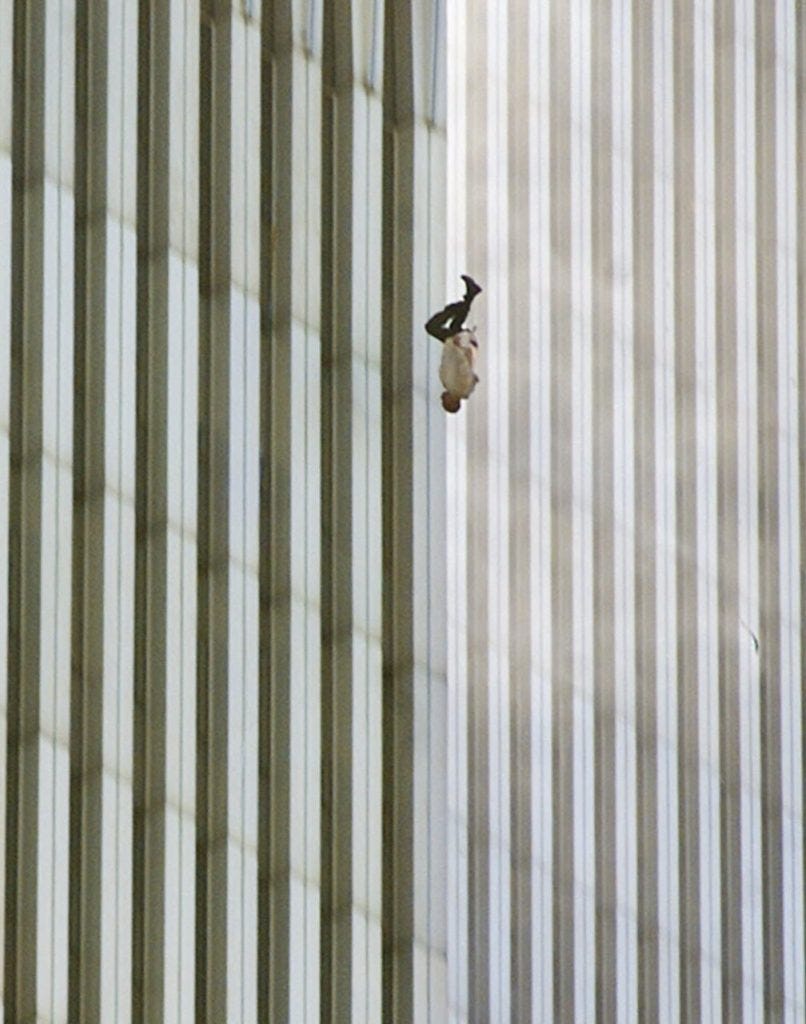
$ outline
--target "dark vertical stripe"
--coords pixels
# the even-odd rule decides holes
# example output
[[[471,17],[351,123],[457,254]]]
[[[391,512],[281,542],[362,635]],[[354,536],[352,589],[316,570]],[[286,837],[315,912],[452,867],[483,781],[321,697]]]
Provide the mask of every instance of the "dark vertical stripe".
[[[762,890],[764,958],[764,1007],[770,1019],[782,1018],[784,1010],[782,876],[781,739],[780,577],[779,566],[780,552],[779,487],[778,348],[780,343],[777,310],[777,245],[776,58],[776,3],[756,0],[756,76],[757,274],[759,426],[759,506],[760,610],[759,631],[761,736]]]
[[[263,75],[261,201],[263,221],[261,264],[261,460],[262,472],[260,528],[260,680],[258,866],[258,1017],[261,1024],[287,1019],[289,994],[288,960],[295,952],[287,947],[290,913],[288,838],[290,771],[289,703],[290,647],[291,470],[288,459],[291,444],[290,403],[291,266],[292,120],[294,96],[292,78],[293,45],[291,5],[285,2],[268,9],[263,20]]]
[[[105,383],[107,166],[107,50],[108,8],[106,0],[79,0],[76,6],[75,88],[76,92],[75,152],[74,413],[72,612],[71,632],[72,662],[70,764],[70,848],[68,1017],[73,1022],[100,1024],[101,958],[101,902],[104,622]]]
[[[227,939],[228,893],[228,751],[230,415],[231,171],[232,60],[232,10],[225,4],[202,12],[200,32],[199,161],[200,172],[199,225],[199,369],[198,502],[196,850],[196,931],[195,988],[196,1022],[214,1024],[227,1018]]]
[[[258,823],[257,1002],[259,1024],[272,1022],[274,1009],[272,961],[275,951],[272,939],[279,915],[287,915],[289,908],[272,905],[272,768],[281,752],[271,726],[277,702],[272,682],[274,660],[272,603],[278,586],[289,592],[287,538],[279,534],[278,527],[288,519],[290,481],[287,467],[273,457],[273,446],[279,443],[273,414],[277,380],[288,370],[283,347],[275,345],[275,311],[283,282],[278,252],[280,235],[277,202],[279,154],[285,151],[282,129],[287,129],[287,114],[283,106],[283,87],[277,65],[277,50],[282,41],[290,45],[290,12],[285,2],[264,13],[261,28],[261,126],[260,341],[261,384],[260,393],[259,646]]]
[[[413,875],[410,864],[399,853],[399,836],[411,816],[411,794],[395,765],[396,755],[413,741],[412,708],[402,699],[400,713],[395,713],[394,703],[399,671],[414,663],[411,649],[413,568],[407,526],[411,521],[413,495],[405,483],[411,468],[403,453],[412,449],[411,405],[400,401],[395,387],[411,389],[411,364],[394,344],[384,347],[382,366],[383,394],[383,550],[384,579],[383,604],[383,669],[384,677],[383,736],[383,1023],[412,1021],[412,991],[407,982],[414,968],[405,940],[412,927],[413,909],[406,898]],[[411,269],[407,264],[408,252],[400,251],[410,237],[411,225],[401,200],[405,181],[413,177],[411,141],[400,129],[411,103],[411,39],[398,28],[403,17],[398,5],[388,3],[385,32],[385,58],[387,89],[384,107],[383,277],[396,322],[411,308]],[[403,323],[400,337],[411,336],[411,320]]]
[[[510,835],[511,851],[510,880],[511,936],[510,1003],[512,1019],[520,1024],[532,1024],[532,829],[532,724],[531,720],[532,648],[530,518],[530,411],[528,366],[530,357],[529,204],[529,139],[534,126],[523,115],[529,108],[529,4],[511,2],[508,29],[508,168],[509,300],[509,501],[510,745]]]
[[[336,314],[342,310],[349,318],[350,302],[341,303],[337,282],[337,219],[342,210],[335,168],[340,167],[337,127],[340,109],[337,72],[336,7],[343,7],[337,0],[324,0],[323,18],[322,173],[322,300],[321,312],[322,350],[322,409],[321,444],[322,476],[322,570],[321,587],[322,623],[322,740],[321,764],[322,838],[320,968],[321,1020],[324,1024],[333,1020],[338,998],[335,991],[340,981],[337,972],[336,902],[339,883],[334,845],[338,840],[335,819],[339,789],[333,777],[339,763],[335,715],[340,666],[349,663],[349,611],[351,566],[346,564],[340,574],[336,560],[345,525],[339,519],[337,502],[340,454],[336,441],[342,387],[351,392],[352,378],[348,372],[340,381],[336,344],[339,334]],[[342,635],[348,648],[344,661],[340,660],[337,639]],[[346,840],[349,848],[352,823],[348,819]],[[350,230],[350,218],[345,227]]]
[[[474,456],[469,460],[467,486],[467,616],[468,628],[467,675],[468,697],[468,791],[469,1011],[471,1024],[483,1024],[490,1019],[491,932],[493,916],[498,914],[490,905],[489,715],[488,624],[488,505],[489,481],[488,448],[489,390],[481,385],[468,407],[467,444]],[[487,6],[482,0],[468,0],[468,23],[466,85],[466,111],[468,138],[474,141],[467,148],[467,181],[473,184],[468,195],[467,223],[472,227],[467,239],[468,273],[482,278],[488,265],[487,177],[488,109]]]
[[[570,10],[565,0],[559,0],[551,4],[550,47],[550,186],[551,190],[550,233],[553,258],[551,268],[551,484],[552,506],[551,532],[553,652],[552,693],[553,862],[554,1016],[559,1022],[574,1019],[574,854],[573,719],[573,640],[572,487],[572,348],[571,207]]]
[[[414,807],[411,767],[415,723],[411,689],[414,664],[414,580],[412,524],[413,492],[412,358],[402,340],[412,338],[413,256],[414,115],[413,50],[410,15],[403,0],[386,0],[384,57],[385,75],[383,171],[383,236],[382,269],[385,295],[385,331],[392,335],[382,354],[383,458],[382,486],[383,574],[383,789],[382,926],[383,1024],[414,1024],[413,897],[414,867],[409,844]]]
[[[593,501],[599,512],[593,521],[594,709],[594,755],[597,768],[594,779],[596,899],[595,903],[596,957],[595,997],[597,1020],[617,1020],[617,934],[615,724],[616,687],[622,682],[615,674],[614,617],[614,415],[624,412],[614,409],[613,234],[617,227],[613,218],[612,160],[625,158],[612,152],[613,81],[620,69],[611,70],[612,46],[611,32],[612,2],[605,0],[591,9],[591,196],[593,437]]]
[[[284,1018],[288,1011],[288,953],[281,939],[288,934],[290,910],[288,888],[281,899],[276,892],[282,880],[278,872],[289,869],[282,852],[288,834],[280,823],[287,817],[290,776],[288,731],[275,728],[279,716],[288,717],[288,686],[290,659],[287,636],[290,619],[290,492],[291,476],[289,463],[281,455],[289,452],[291,439],[287,413],[290,372],[290,321],[291,269],[288,248],[290,244],[291,142],[293,93],[291,79],[291,12],[285,2],[268,11],[263,23],[263,111],[262,204],[264,208],[261,301],[262,338],[261,439],[262,464],[260,570],[260,637],[259,846],[258,1014],[261,1024]]]
[[[680,992],[681,1024],[699,1024],[701,1008],[700,877],[698,694],[698,623],[697,600],[695,317],[694,126],[694,19],[693,0],[675,0],[673,37],[674,57],[674,124],[675,322],[676,326],[675,401],[677,488],[677,523],[678,721],[677,725],[680,917]]]
[[[165,874],[166,555],[167,531],[167,402],[169,179],[170,6],[160,0],[142,0],[139,9],[138,46],[137,239],[135,545],[135,598],[133,783],[132,1018],[158,1024],[163,1021]]]
[[[738,643],[740,639],[738,557],[738,520],[737,377],[736,267],[735,76],[735,22],[732,4],[714,4],[715,130],[715,175],[716,221],[715,227],[717,428],[719,442],[717,475],[718,555],[719,744],[721,786],[720,815],[722,987],[722,1011],[725,1019],[741,1024],[743,1018],[742,953],[741,769]]]
[[[350,0],[325,0],[323,61],[322,290],[322,813],[321,1019],[323,1024],[351,1019],[354,963],[352,918],[353,890],[353,705],[353,498],[352,475],[354,438],[352,430],[353,376],[352,352],[353,234],[352,210],[355,197],[352,182],[353,136],[353,6]]]
[[[11,272],[11,313],[9,443],[8,626],[8,648],[5,947],[4,1013],[6,1020],[33,1021],[37,1012],[37,884],[39,829],[38,811],[40,678],[42,437],[42,343],[43,317],[45,18],[41,6],[15,0],[13,20]]]
[[[640,1020],[658,1020],[658,884],[657,731],[658,671],[656,645],[657,629],[656,496],[655,447],[656,432],[655,369],[658,347],[655,317],[655,170],[653,64],[660,57],[653,52],[654,18],[661,16],[656,6],[639,1],[632,3],[633,115],[632,171],[634,186],[633,231],[634,303],[635,483],[635,608],[637,747],[636,796],[637,804],[638,986],[638,1012]]]

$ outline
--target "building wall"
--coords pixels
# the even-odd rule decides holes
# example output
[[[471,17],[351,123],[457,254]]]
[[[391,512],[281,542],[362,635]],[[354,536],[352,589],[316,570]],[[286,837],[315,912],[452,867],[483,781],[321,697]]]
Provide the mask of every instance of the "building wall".
[[[806,18],[797,0],[507,0],[451,0],[448,6],[449,128],[448,281],[470,271],[486,288],[474,311],[483,340],[482,385],[448,430],[450,1020],[458,1021],[801,1021],[806,1014],[804,884],[804,651],[806,472],[803,246]]]
[[[0,5],[0,578],[0,755],[3,1019],[84,1022],[444,1022],[446,1007],[444,428],[438,405],[437,356],[421,328],[444,286],[445,103],[444,12],[437,0],[237,0],[1,0]]]

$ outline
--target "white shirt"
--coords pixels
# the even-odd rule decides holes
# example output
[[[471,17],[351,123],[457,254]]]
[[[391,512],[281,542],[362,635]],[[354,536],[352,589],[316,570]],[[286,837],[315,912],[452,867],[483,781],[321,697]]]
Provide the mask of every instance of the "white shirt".
[[[466,399],[473,391],[478,381],[475,369],[477,342],[474,332],[467,330],[463,330],[444,341],[439,373],[442,384],[451,397],[457,399]]]

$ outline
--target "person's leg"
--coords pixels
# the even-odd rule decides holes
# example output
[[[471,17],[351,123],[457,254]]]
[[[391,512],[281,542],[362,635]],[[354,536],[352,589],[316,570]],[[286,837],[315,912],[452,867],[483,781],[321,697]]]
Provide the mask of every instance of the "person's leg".
[[[478,284],[468,275],[461,275],[462,280],[465,282],[466,291],[464,297],[459,303],[455,304],[458,308],[456,313],[450,325],[452,335],[458,333],[463,327],[469,316],[471,306],[474,299],[482,290]]]
[[[434,314],[425,325],[426,331],[432,336],[443,342],[460,330],[466,304],[462,301],[449,304],[442,310]],[[454,327],[458,317],[459,327]]]
[[[473,278],[464,274],[460,276],[465,283],[466,289],[465,299],[468,303],[468,305],[472,302],[476,295],[482,291],[482,288],[475,282]]]
[[[429,319],[425,326],[428,333],[443,341],[461,331],[470,311],[471,305],[474,299],[482,290],[471,277],[462,274],[462,279],[465,283],[466,289],[464,298],[448,305]],[[445,326],[446,321],[450,322]]]

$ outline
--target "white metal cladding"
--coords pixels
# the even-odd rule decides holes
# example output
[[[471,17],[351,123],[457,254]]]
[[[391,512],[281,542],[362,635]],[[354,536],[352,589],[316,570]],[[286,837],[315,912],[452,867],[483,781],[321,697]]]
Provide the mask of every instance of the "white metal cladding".
[[[273,4],[202,0],[0,0],[0,876],[3,882],[1,1014],[4,1020],[241,1024],[259,1021],[442,1024],[446,1016],[446,716],[444,520],[444,419],[438,405],[437,355],[421,326],[443,294],[445,229],[444,18],[438,0],[286,0]]]
[[[806,466],[804,254],[806,15],[797,0],[287,0],[271,4],[205,0],[0,0],[0,858],[4,1020],[421,1024],[714,1020],[799,1022],[806,1016],[803,675]],[[438,349],[420,327],[465,271],[480,279],[481,384],[461,415],[447,421],[437,403]]]
[[[449,283],[469,271],[487,288],[478,303],[482,385],[448,431],[450,1022],[803,1020],[805,1013],[803,642],[806,409],[804,402],[803,203],[806,15],[797,0],[501,0],[449,0],[448,23]]]

